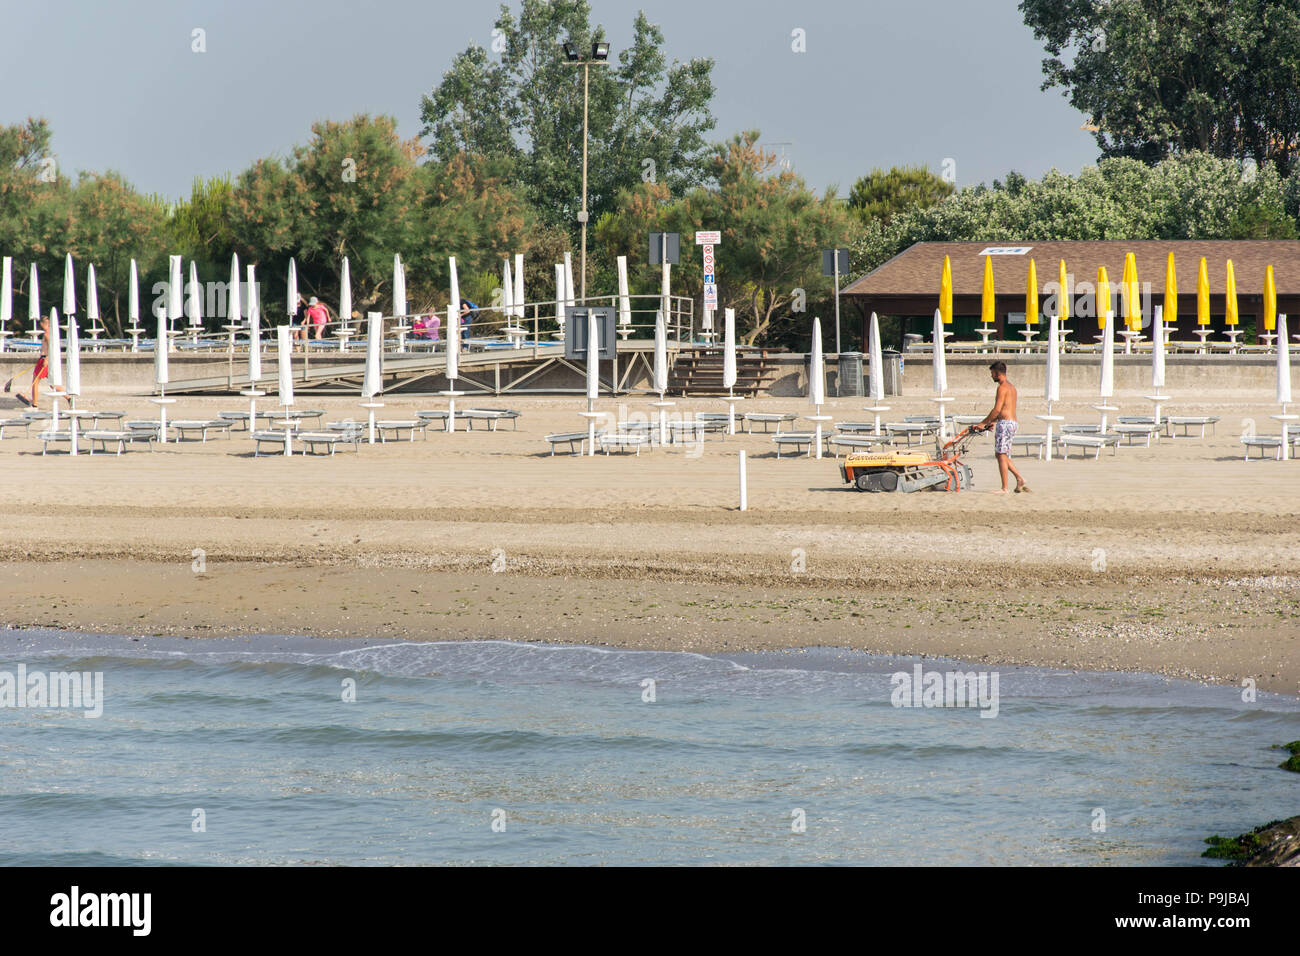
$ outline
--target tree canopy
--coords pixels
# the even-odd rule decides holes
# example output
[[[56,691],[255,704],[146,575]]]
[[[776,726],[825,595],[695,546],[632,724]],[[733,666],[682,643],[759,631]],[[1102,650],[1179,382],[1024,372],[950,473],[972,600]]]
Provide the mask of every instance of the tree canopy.
[[[1300,23],[1300,0],[1022,0],[1018,9],[1049,55],[1043,60],[1044,88],[1063,87],[1071,104],[1091,118],[1103,157],[1126,156],[1153,163],[1175,153],[1197,150],[1239,160],[1250,156],[1261,166],[1268,160],[1284,175],[1300,142]]]
[[[897,214],[916,208],[927,208],[955,192],[955,186],[921,166],[895,166],[888,170],[876,169],[856,181],[850,190],[848,199],[850,208],[864,220],[879,219],[887,221]]]
[[[492,52],[473,44],[457,56],[438,84],[421,102],[422,134],[429,138],[433,158],[445,162],[462,153],[511,162],[530,202],[550,224],[572,229],[581,206],[583,127],[583,68],[568,63],[560,44],[569,40],[589,59],[592,42],[606,39],[603,27],[590,25],[590,6],[583,0],[562,4],[539,0],[523,0],[518,18],[503,4],[494,23]],[[618,192],[644,182],[666,184],[671,195],[678,196],[705,180],[708,145],[704,136],[715,124],[709,108],[713,96],[712,59],[667,63],[661,29],[639,12],[634,21],[632,43],[604,65],[590,66],[589,141],[589,206],[591,223],[614,206]]]

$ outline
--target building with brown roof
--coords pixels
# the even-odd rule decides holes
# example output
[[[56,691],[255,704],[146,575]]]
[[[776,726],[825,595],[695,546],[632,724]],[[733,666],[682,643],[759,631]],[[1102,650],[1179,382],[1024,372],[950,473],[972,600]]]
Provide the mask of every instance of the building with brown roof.
[[[1150,325],[1153,305],[1163,305],[1167,255],[1174,252],[1178,300],[1177,337],[1188,337],[1196,322],[1197,274],[1201,257],[1207,259],[1211,328],[1224,329],[1226,264],[1233,261],[1241,329],[1253,330],[1263,311],[1265,268],[1274,266],[1278,312],[1300,316],[1300,241],[1272,240],[1173,241],[919,242],[842,289],[842,295],[859,306],[865,324],[871,312],[905,319],[904,329],[928,333],[938,301],[944,255],[950,256],[953,285],[953,330],[958,338],[971,337],[980,320],[985,257],[992,261],[995,290],[995,320],[1001,338],[1023,327],[1029,261],[1035,260],[1040,311],[1055,311],[1060,260],[1065,260],[1070,289],[1069,328],[1081,332],[1087,322],[1096,330],[1095,285],[1099,266],[1107,269],[1112,302],[1119,289],[1126,252],[1134,253],[1145,325]]]

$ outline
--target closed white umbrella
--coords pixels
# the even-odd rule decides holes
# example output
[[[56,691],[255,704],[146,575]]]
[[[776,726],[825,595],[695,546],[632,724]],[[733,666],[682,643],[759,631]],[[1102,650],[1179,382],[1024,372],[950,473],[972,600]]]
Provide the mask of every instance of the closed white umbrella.
[[[868,357],[869,361],[868,380],[868,397],[872,404],[866,408],[874,413],[875,418],[874,433],[880,436],[880,412],[889,410],[888,406],[881,405],[884,399],[883,370],[883,359],[880,336],[878,315],[874,311],[870,317],[868,335]]]
[[[382,312],[370,311],[367,315],[367,344],[366,361],[361,393],[363,400],[362,407],[367,408],[369,425],[368,432],[368,440],[371,445],[376,442],[375,409],[382,405],[374,400],[382,392],[382,361],[383,321]]]
[[[733,392],[737,377],[735,313],[734,308],[726,308],[724,314],[724,357],[723,384],[728,390],[728,434],[735,434],[735,420],[734,413],[736,400]]]
[[[49,335],[47,367],[48,371],[48,380],[53,389],[63,390],[64,378],[61,333],[58,312],[52,307],[50,311],[49,322]],[[54,405],[57,411],[57,395]]]
[[[1290,369],[1289,346],[1286,324],[1287,318],[1286,314],[1278,314],[1278,345],[1276,359],[1276,402],[1282,406],[1285,414],[1285,406],[1292,404],[1291,374]]]
[[[100,316],[98,301],[96,275],[94,265],[90,264],[87,270],[87,317],[91,324],[92,336],[96,329]]]
[[[1280,451],[1281,456],[1284,460],[1290,457],[1289,444],[1288,423],[1296,417],[1287,413],[1287,406],[1292,403],[1291,379],[1287,319],[1286,314],[1278,313],[1277,318],[1276,391],[1276,400],[1281,406],[1281,414],[1279,418],[1282,424],[1282,445]]]
[[[70,252],[65,256],[65,271],[63,295],[63,305],[65,317],[76,313],[75,278],[73,262]]]
[[[618,322],[620,326],[630,326],[631,320],[630,295],[626,256],[618,256],[617,262]]]
[[[67,370],[65,392],[69,400],[69,409],[70,455],[78,454],[78,440],[77,418],[73,411],[76,407],[75,398],[81,394],[79,337],[77,324],[73,315],[69,315],[67,319],[68,327],[68,338],[66,350],[66,366]]]
[[[255,267],[250,264],[247,268],[247,284],[248,288],[247,315],[249,336],[248,345],[248,366],[249,388],[242,393],[250,399],[248,428],[250,435],[256,426],[256,399],[265,393],[259,390],[258,385],[262,377],[260,327],[260,308],[257,301],[255,279]],[[232,347],[235,333],[234,328],[241,318],[241,299],[239,279],[239,265],[237,256],[232,256],[232,269],[231,288],[227,312],[230,324]]]
[[[1153,310],[1152,337],[1152,382],[1154,394],[1146,397],[1154,404],[1153,422],[1155,426],[1155,437],[1158,442],[1162,426],[1161,405],[1170,397],[1162,394],[1161,390],[1165,383],[1165,332],[1161,305],[1156,305]]]
[[[514,266],[514,296],[515,314],[520,323],[526,318],[525,311],[524,284],[524,254],[516,254]]]
[[[157,339],[154,358],[155,383],[165,391],[164,387],[168,382],[167,315],[166,310],[160,308],[157,318]]]
[[[197,336],[197,330],[202,321],[201,288],[199,284],[196,264],[192,259],[190,267],[187,301],[187,312],[190,325]]]
[[[561,332],[565,329],[565,309],[567,294],[567,290],[563,264],[555,263],[556,285],[555,310],[555,318]]]
[[[943,327],[942,312],[936,308],[933,319],[932,376],[933,389],[936,394],[932,400],[939,405],[939,435],[940,441],[946,440],[946,404],[952,399],[945,395],[947,387],[945,333]]]
[[[395,254],[393,269],[393,299],[394,317],[400,317],[406,315],[406,292],[403,267],[400,258],[400,254]]]
[[[665,261],[662,267],[661,292],[661,305],[666,323],[671,324],[672,320],[671,300],[670,291],[670,275],[671,265]]]
[[[237,254],[232,254],[230,278],[227,291],[226,308],[226,328],[229,333],[230,348],[232,355],[235,342],[235,336],[242,319],[242,301],[240,268]]]
[[[512,270],[509,258],[504,260],[503,268],[501,310],[506,319],[507,326],[513,326],[515,313],[514,302],[514,286]]]
[[[571,254],[568,252],[564,252],[564,270],[566,286],[566,302],[568,306],[572,307],[576,306],[575,289],[573,276]]]
[[[37,266],[33,262],[30,267],[29,296],[29,319],[33,324],[33,335],[37,334],[39,320],[41,315]]]
[[[459,355],[461,336],[460,293],[456,260],[454,256],[449,258],[449,270],[450,300],[448,310],[446,365],[446,376],[449,388],[445,393],[448,398],[447,432],[455,432],[455,398],[459,393],[456,388],[456,381],[459,376]]]
[[[66,376],[65,391],[70,396],[80,396],[81,392],[80,370],[79,333],[74,315],[69,315],[67,319],[68,329],[68,336],[66,348]]]
[[[296,315],[299,295],[295,259],[291,257],[288,273],[287,288],[287,312],[291,319]]]
[[[181,318],[183,314],[183,274],[182,256],[169,256],[169,275],[167,313],[167,328],[169,332],[175,320]],[[168,335],[163,338],[163,348],[169,351],[172,338]]]
[[[822,421],[830,416],[822,416],[820,407],[825,403],[825,377],[821,327],[819,318],[814,318],[812,340],[812,348],[809,369],[809,391],[810,403],[815,407],[815,415],[809,416],[815,423],[815,436],[814,449],[810,449],[810,455],[814,454],[819,460],[822,456]]]
[[[292,366],[292,328],[288,325],[277,326],[278,391],[279,401],[286,413],[284,427],[286,456],[292,456],[292,427],[287,414],[290,407],[294,404]]]
[[[345,256],[343,260],[341,274],[341,286],[339,310],[339,315],[345,329],[350,329],[350,321],[352,310],[352,294],[350,278],[350,268],[349,259]]]
[[[165,387],[169,380],[168,350],[169,346],[168,325],[170,318],[168,311],[160,302],[156,317],[157,339],[155,344],[154,363],[155,383],[159,390],[159,397],[150,400],[159,406],[160,416],[159,442],[167,443],[167,425],[166,412],[167,406],[176,400],[165,397]],[[169,290],[169,299],[174,297],[179,300],[180,290],[179,275],[180,257],[172,257],[172,277],[173,281]]]
[[[1045,458],[1051,461],[1053,449],[1053,423],[1059,421],[1063,421],[1063,416],[1053,415],[1052,404],[1059,401],[1059,385],[1060,331],[1058,310],[1054,310],[1049,318],[1044,391],[1044,397],[1047,404],[1047,415],[1036,416],[1046,423]]]
[[[278,392],[281,406],[291,406],[294,402],[293,389],[291,328],[287,325],[277,327],[278,367]]]
[[[138,352],[138,339],[140,332],[139,320],[140,316],[140,307],[138,269],[136,261],[133,257],[130,262],[128,300],[128,317],[131,323],[132,339],[132,352]]]
[[[588,454],[594,456],[595,430],[594,404],[599,395],[599,334],[597,318],[595,310],[588,310],[587,326],[586,359],[586,391],[588,403],[588,420],[589,424],[588,447]]]
[[[659,439],[661,445],[667,444],[666,409],[675,403],[665,401],[665,394],[668,384],[667,340],[665,322],[663,313],[660,309],[656,314],[654,349],[654,362],[652,387],[659,395],[659,401],[651,404],[659,408]]]
[[[12,258],[5,256],[0,267],[0,351],[4,351],[6,330],[5,325],[12,317]]]

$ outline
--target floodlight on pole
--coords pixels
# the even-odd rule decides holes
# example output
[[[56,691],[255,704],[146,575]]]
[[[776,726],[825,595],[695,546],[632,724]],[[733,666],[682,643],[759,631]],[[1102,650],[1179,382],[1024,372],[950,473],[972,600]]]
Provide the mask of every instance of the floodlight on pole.
[[[583,142],[582,183],[582,207],[577,218],[581,228],[580,282],[579,301],[585,300],[587,272],[586,267],[587,233],[589,214],[587,206],[588,192],[589,91],[589,66],[594,65],[607,65],[611,45],[605,41],[596,41],[592,43],[591,60],[581,60],[577,47],[573,42],[565,42],[562,46],[569,64],[583,67],[584,79]]]

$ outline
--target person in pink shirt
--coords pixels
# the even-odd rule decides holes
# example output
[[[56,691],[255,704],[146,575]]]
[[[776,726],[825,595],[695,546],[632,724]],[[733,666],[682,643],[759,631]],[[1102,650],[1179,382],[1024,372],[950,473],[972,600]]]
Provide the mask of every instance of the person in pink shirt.
[[[311,297],[308,304],[300,331],[302,339],[308,338],[309,330],[314,327],[315,333],[313,337],[320,340],[323,336],[324,330],[329,317],[329,313],[327,307],[319,302],[316,297]]]

